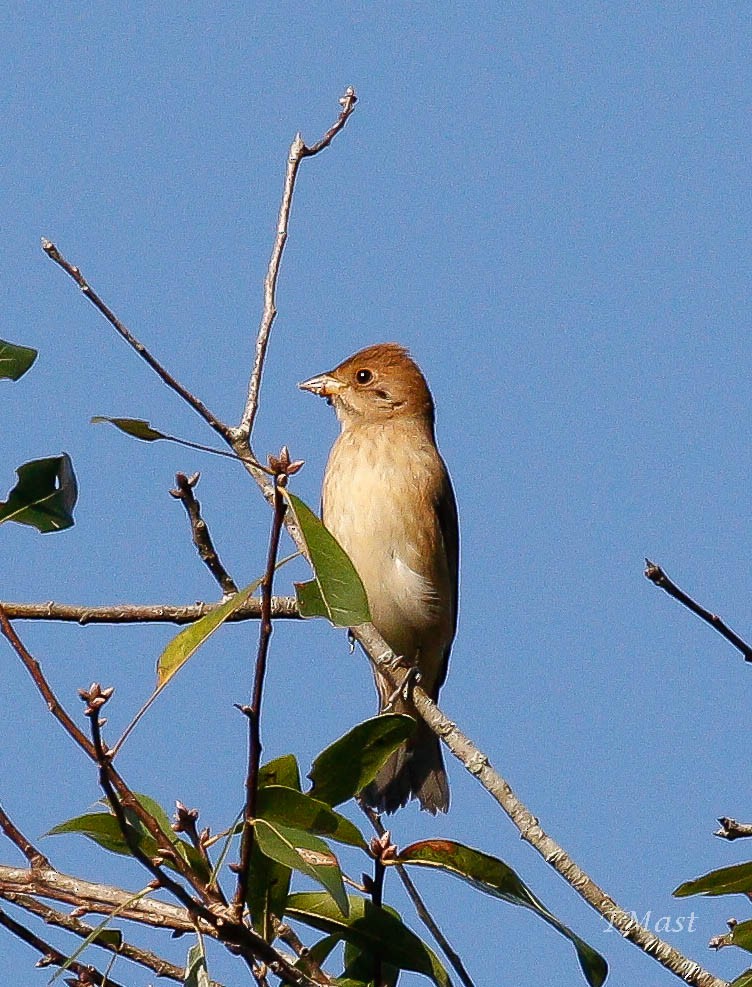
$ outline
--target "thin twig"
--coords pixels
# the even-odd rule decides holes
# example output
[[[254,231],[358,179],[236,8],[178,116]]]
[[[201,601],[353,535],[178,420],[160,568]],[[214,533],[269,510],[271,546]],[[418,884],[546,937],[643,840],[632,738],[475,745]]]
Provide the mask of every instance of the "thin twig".
[[[276,290],[281,262],[288,234],[289,220],[297,172],[303,158],[314,156],[330,145],[335,136],[343,129],[356,105],[357,97],[353,88],[349,87],[339,101],[342,109],[336,122],[319,141],[310,146],[306,146],[300,134],[296,135],[290,147],[281,203],[278,216],[277,231],[264,283],[264,306],[256,341],[254,363],[250,377],[248,394],[241,421],[233,433],[235,452],[250,444],[250,439],[258,409],[261,382],[270,332],[277,313],[276,304]]]
[[[8,838],[12,841],[26,858],[33,868],[46,868],[50,866],[48,858],[36,847],[26,837],[14,824],[0,804],[0,827]]]
[[[44,603],[28,603],[0,601],[0,608],[9,620],[58,621],[75,622],[81,625],[96,624],[167,623],[180,625],[192,623],[219,607],[222,602],[200,603],[185,605],[159,604],[155,605],[121,604],[94,606],[60,603],[52,601]],[[271,602],[273,619],[300,619],[296,597],[274,597]],[[227,623],[259,619],[261,615],[261,601],[257,598],[252,598],[227,619]]]
[[[450,944],[427,908],[404,864],[397,864],[396,869],[399,877],[416,910],[417,915],[429,931],[463,984],[467,987],[475,987],[460,957]],[[377,813],[363,799],[359,798],[357,803],[368,818],[377,834],[382,838],[386,831]]]
[[[189,518],[193,542],[201,559],[217,582],[226,597],[238,593],[238,587],[221,562],[215,548],[207,525],[201,514],[200,502],[195,497],[194,490],[200,478],[200,473],[196,473],[189,477],[179,471],[176,475],[176,488],[170,490],[171,496],[181,501]]]
[[[104,936],[93,938],[92,944],[126,958],[133,962],[151,970],[156,974],[182,983],[184,979],[184,969],[173,964],[152,952],[133,945],[123,940],[118,941]],[[95,929],[74,915],[67,914],[40,902],[29,895],[6,896],[13,904],[42,919],[46,924],[62,928],[83,939],[88,938]]]
[[[100,764],[101,759],[95,746],[72,719],[57,698],[46,679],[39,662],[29,653],[0,607],[0,630],[9,642],[31,676],[48,709],[70,736],[95,764]],[[108,778],[127,808],[134,812],[156,842],[160,852],[170,859],[184,878],[194,885],[197,890],[216,901],[216,893],[210,894],[206,887],[197,882],[196,875],[190,866],[174,849],[168,837],[154,818],[142,805],[112,765],[108,762]],[[94,684],[90,692],[95,690]]]
[[[752,647],[748,644],[733,631],[717,616],[700,605],[668,578],[661,567],[646,559],[646,567],[644,573],[646,578],[662,589],[711,626],[722,636],[741,652],[746,662],[752,662]]]
[[[73,279],[83,293],[100,312],[118,333],[145,361],[165,383],[199,414],[210,427],[226,441],[230,442],[228,426],[219,420],[199,398],[194,395],[169,372],[129,330],[91,287],[78,268],[70,263],[60,252],[54,243],[42,237],[41,245],[44,252]]]
[[[260,733],[260,716],[269,644],[273,630],[271,615],[271,599],[280,539],[286,508],[280,489],[286,484],[287,476],[283,473],[275,477],[275,492],[274,507],[265,574],[261,586],[262,611],[252,693],[250,704],[241,708],[247,718],[249,734],[248,747],[248,766],[245,785],[246,793],[240,844],[240,856],[236,889],[233,901],[233,907],[236,920],[240,920],[244,910],[247,895],[254,835],[253,824],[256,813],[259,768],[262,749]]]
[[[76,961],[69,962],[66,956],[27,928],[19,923],[0,908],[0,924],[17,937],[38,951],[42,957],[37,963],[37,967],[60,966],[66,964],[77,976],[82,984],[87,983],[96,984],[102,987],[121,987],[108,975],[106,976],[90,965],[85,965]]]

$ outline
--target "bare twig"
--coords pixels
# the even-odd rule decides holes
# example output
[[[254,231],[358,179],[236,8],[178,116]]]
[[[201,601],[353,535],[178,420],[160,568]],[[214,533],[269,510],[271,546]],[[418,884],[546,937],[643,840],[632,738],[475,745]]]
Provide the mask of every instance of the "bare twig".
[[[94,984],[109,987],[121,987],[109,975],[105,976],[92,966],[82,964],[76,961],[69,961],[65,955],[8,915],[4,910],[0,909],[0,924],[17,937],[38,951],[42,957],[36,965],[41,967],[54,966],[62,966],[67,963],[68,968],[78,976],[80,984]]]
[[[259,767],[262,750],[260,732],[260,716],[269,644],[273,629],[271,615],[271,599],[280,539],[286,508],[281,489],[287,482],[287,474],[281,471],[275,478],[275,490],[274,507],[265,574],[261,585],[262,599],[262,613],[252,693],[250,704],[241,708],[247,718],[249,734],[248,747],[248,766],[245,785],[246,793],[241,833],[238,875],[233,905],[236,920],[240,921],[244,911],[247,894],[254,835],[253,824],[256,812]]]
[[[752,837],[752,824],[738,822],[734,819],[729,817],[719,817],[718,821],[721,828],[713,833],[716,836],[731,841],[742,838],[747,838]]]
[[[475,987],[460,957],[450,944],[427,908],[404,864],[397,864],[396,868],[398,875],[420,918],[435,940],[465,987]],[[378,814],[361,798],[358,798],[358,805],[368,818],[378,835],[382,838],[386,832]]]
[[[281,262],[288,234],[289,220],[297,172],[303,159],[317,154],[329,145],[337,134],[343,129],[355,107],[357,97],[352,87],[348,87],[340,101],[342,109],[336,122],[319,141],[310,146],[306,146],[300,134],[296,135],[290,148],[277,226],[277,231],[267,272],[264,282],[264,306],[256,341],[254,364],[250,377],[248,394],[240,424],[233,431],[233,446],[237,452],[250,444],[250,438],[258,409],[261,382],[267,347],[272,326],[277,313],[276,304],[276,290]]]
[[[193,541],[200,557],[221,588],[224,596],[229,596],[238,592],[238,587],[221,562],[213,544],[208,527],[201,514],[200,504],[193,492],[201,475],[196,473],[189,477],[179,471],[176,475],[176,488],[169,491],[171,495],[182,502],[190,522]]]
[[[10,840],[14,843],[29,862],[33,868],[37,868],[41,867],[45,868],[50,866],[48,858],[37,849],[15,825],[0,804],[0,828]]]
[[[222,602],[200,603],[185,605],[159,604],[155,605],[123,604],[92,606],[60,603],[52,601],[44,603],[28,603],[0,601],[0,608],[9,620],[58,621],[75,622],[82,625],[95,624],[168,623],[180,625],[192,623],[219,607]],[[301,619],[295,597],[274,597],[271,602],[273,619]],[[259,619],[261,615],[261,601],[257,598],[252,598],[228,618],[227,622],[236,622]]]
[[[203,920],[215,928],[221,941],[234,945],[251,970],[255,967],[256,959],[260,959],[295,984],[307,984],[311,981],[302,973],[293,969],[276,950],[241,921],[231,921],[230,911],[224,907],[224,897],[216,885],[208,885],[198,881],[192,870],[183,866],[181,857],[168,845],[159,849],[204,898],[202,902],[190,895],[182,885],[167,874],[160,859],[152,859],[142,850],[133,828],[127,820],[121,780],[113,768],[101,736],[101,724],[98,714],[101,707],[109,698],[108,692],[95,685],[81,695],[87,703],[86,714],[90,720],[95,759],[99,767],[99,780],[124,838],[133,857],[154,876],[156,887],[162,887],[175,896],[194,920]],[[148,813],[144,814],[137,799],[126,788],[127,804],[151,830],[151,825],[158,825]]]
[[[668,578],[661,567],[646,559],[645,576],[657,586],[661,588],[706,622],[742,653],[746,662],[752,662],[752,647],[748,644],[733,631],[717,616],[700,605]]]
[[[43,237],[41,243],[44,252],[72,278],[84,294],[100,312],[124,340],[136,351],[164,382],[204,419],[210,427],[226,441],[230,441],[228,427],[215,416],[204,403],[179,382],[149,351],[131,332],[90,286],[78,268],[70,263],[60,252],[54,243]]]
[[[158,976],[162,976],[182,983],[184,979],[184,970],[148,950],[137,947],[123,940],[117,941],[104,937],[95,937],[92,941],[93,945],[114,953],[155,972]],[[67,914],[42,903],[29,895],[16,895],[6,897],[20,908],[42,919],[46,924],[64,929],[83,939],[88,938],[95,929],[74,915]]]

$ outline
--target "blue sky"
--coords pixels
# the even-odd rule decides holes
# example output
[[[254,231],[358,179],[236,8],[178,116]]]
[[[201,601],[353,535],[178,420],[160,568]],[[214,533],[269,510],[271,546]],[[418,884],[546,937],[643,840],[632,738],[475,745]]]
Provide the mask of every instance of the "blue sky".
[[[367,344],[394,339],[409,346],[431,383],[438,410],[438,434],[460,505],[463,544],[461,624],[441,705],[483,749],[552,836],[625,908],[656,918],[696,913],[695,930],[667,936],[680,950],[729,979],[744,968],[743,956],[706,949],[730,915],[747,918],[744,901],[672,900],[670,891],[684,879],[749,856],[749,850],[712,839],[716,815],[749,817],[745,770],[738,761],[748,731],[746,666],[728,645],[648,583],[641,574],[646,555],[750,637],[749,495],[749,12],[742,4],[335,4],[60,4],[8,3],[0,14],[7,55],[3,92],[2,337],[39,348],[39,362],[21,383],[1,387],[3,497],[20,462],[68,451],[82,487],[74,529],[54,537],[6,524],[0,542],[4,599],[80,602],[185,602],[216,597],[215,587],[194,555],[181,509],[167,494],[176,470],[203,472],[198,492],[221,555],[240,584],[262,572],[269,516],[255,489],[231,463],[161,444],[142,445],[88,419],[96,414],[136,416],[197,442],[213,437],[124,345],[38,247],[41,235],[53,239],[140,338],[222,418],[236,419],[242,408],[288,145],[298,128],[312,142],[331,124],[347,84],[361,97],[356,113],[334,146],[301,168],[256,436],[260,454],[287,445],[307,463],[294,488],[313,505],[336,424],[328,408],[294,386]],[[244,701],[256,628],[227,628],[177,679],[124,749],[122,768],[136,789],[201,808],[203,822],[218,830],[238,809],[245,730],[231,704]],[[302,762],[376,708],[366,661],[347,653],[344,636],[323,624],[276,627],[263,728],[267,756],[296,751]],[[613,985],[672,983],[674,978],[615,935],[542,861],[459,765],[451,764],[453,807],[448,819],[433,820],[409,808],[393,822],[398,843],[439,833],[507,859],[559,916],[608,956]],[[2,804],[33,839],[98,798],[94,775],[47,716],[23,672],[5,655]],[[582,983],[570,947],[530,916],[430,875],[419,882],[477,983]],[[154,662],[171,630],[19,626],[66,702],[94,678],[118,688],[110,714],[113,736],[152,688]],[[43,841],[60,868],[138,888],[141,875],[72,839]],[[20,983],[42,983],[27,947],[4,939],[0,973]],[[239,982],[234,967],[218,956],[211,973],[224,983]],[[281,573],[280,592],[305,570]]]

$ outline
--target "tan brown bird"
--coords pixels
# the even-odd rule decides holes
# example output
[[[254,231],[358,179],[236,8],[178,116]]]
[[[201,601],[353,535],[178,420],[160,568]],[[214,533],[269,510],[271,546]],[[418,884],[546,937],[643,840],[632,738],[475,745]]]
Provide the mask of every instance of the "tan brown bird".
[[[366,589],[373,623],[392,650],[418,669],[422,688],[435,700],[446,677],[449,654],[456,627],[458,598],[459,532],[456,505],[450,478],[435,442],[433,400],[422,372],[403,347],[393,342],[364,348],[332,370],[303,382],[298,386],[328,399],[341,423],[341,431],[332,448],[324,476],[322,495],[322,519],[350,557]],[[393,812],[414,797],[428,812],[448,811],[449,791],[439,741],[402,695],[394,698],[390,684],[375,671],[381,713],[392,698],[390,711],[414,713],[419,723],[414,738],[392,756],[363,795],[378,811]]]

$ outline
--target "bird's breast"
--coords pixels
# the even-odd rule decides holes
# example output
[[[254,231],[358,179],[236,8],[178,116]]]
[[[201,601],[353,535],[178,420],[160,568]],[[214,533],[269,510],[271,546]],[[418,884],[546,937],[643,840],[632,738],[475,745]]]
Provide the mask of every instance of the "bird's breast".
[[[367,592],[374,625],[394,650],[407,655],[419,648],[443,648],[451,639],[450,591],[448,570],[435,509],[437,486],[444,477],[444,467],[434,445],[422,432],[383,427],[344,430],[334,444],[326,470],[322,494],[323,520],[353,561]]]

